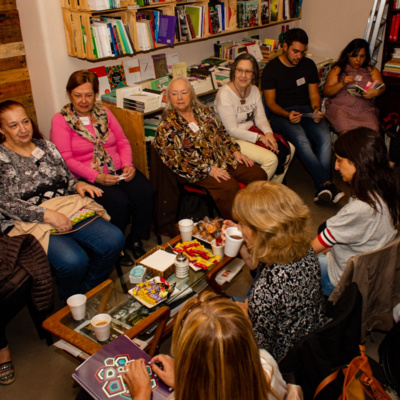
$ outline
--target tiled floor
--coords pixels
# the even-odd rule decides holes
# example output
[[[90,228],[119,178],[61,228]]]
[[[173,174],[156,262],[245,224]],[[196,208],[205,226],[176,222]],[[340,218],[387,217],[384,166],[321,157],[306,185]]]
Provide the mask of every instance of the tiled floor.
[[[11,386],[0,386],[0,400],[73,400],[80,389],[73,386],[71,375],[78,364],[74,358],[53,346],[48,347],[44,341],[40,341],[26,308],[7,326],[7,336],[16,370],[17,378]],[[298,193],[310,208],[316,233],[319,225],[339,210],[347,202],[348,195],[336,205],[318,206],[313,203],[314,192],[311,179],[306,173],[302,165],[296,159],[289,170],[287,177],[287,185]],[[230,287],[230,292],[240,295],[244,295],[251,282],[251,278],[247,270],[244,270],[235,284]],[[375,333],[373,344],[369,337],[366,344],[368,353],[377,360],[377,348],[383,336]],[[349,189],[341,180],[339,175],[335,174],[335,183],[349,195]],[[144,245],[146,249],[152,248],[156,243],[154,235],[151,240]],[[168,341],[163,346],[163,351],[168,351]],[[392,399],[400,399],[392,394]]]

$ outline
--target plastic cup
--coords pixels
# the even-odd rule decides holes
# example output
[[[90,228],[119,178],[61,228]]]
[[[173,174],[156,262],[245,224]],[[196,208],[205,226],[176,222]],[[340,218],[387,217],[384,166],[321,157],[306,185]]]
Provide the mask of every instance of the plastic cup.
[[[86,308],[86,303],[87,299],[85,295],[81,294],[78,294],[71,296],[67,299],[67,303],[70,309],[73,318],[78,321],[82,320],[85,318]]]
[[[243,242],[242,232],[237,228],[235,227],[230,227],[226,229],[225,234],[225,245],[224,252],[226,256],[232,257],[236,257],[238,253]]]
[[[215,239],[211,241],[212,250],[213,254],[222,258],[224,257],[224,246],[220,245],[218,245],[216,239]]]
[[[183,219],[178,222],[178,223],[182,241],[190,241],[192,240],[193,228],[194,224],[192,220],[190,219]]]
[[[108,340],[110,336],[111,316],[108,314],[102,313],[104,314],[99,314],[93,317],[91,321],[91,324],[95,333],[96,337],[98,341],[103,342]]]

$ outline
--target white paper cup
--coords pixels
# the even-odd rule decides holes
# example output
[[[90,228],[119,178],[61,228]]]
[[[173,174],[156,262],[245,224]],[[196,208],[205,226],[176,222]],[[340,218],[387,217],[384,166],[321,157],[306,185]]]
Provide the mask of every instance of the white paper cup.
[[[224,257],[224,246],[220,245],[217,245],[216,240],[215,238],[211,243],[212,249],[213,254],[222,258]]]
[[[87,299],[85,295],[81,294],[78,294],[71,296],[67,299],[67,303],[70,309],[73,318],[78,321],[81,320],[85,318],[86,307],[86,303]]]
[[[182,241],[191,241],[192,239],[193,228],[194,224],[192,220],[190,219],[183,219],[178,222],[178,223]]]
[[[243,242],[242,232],[237,228],[235,227],[230,227],[226,229],[225,234],[225,245],[224,252],[226,256],[232,257],[236,257],[238,253]]]
[[[96,337],[98,341],[103,342],[109,339],[110,335],[111,316],[108,314],[99,314],[95,316],[91,319],[91,324],[96,335]]]

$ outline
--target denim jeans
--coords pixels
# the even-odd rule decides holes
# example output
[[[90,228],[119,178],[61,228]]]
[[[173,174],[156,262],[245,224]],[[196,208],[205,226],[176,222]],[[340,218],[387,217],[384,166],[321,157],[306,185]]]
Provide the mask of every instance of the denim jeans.
[[[286,118],[271,113],[271,126],[274,131],[282,135],[286,140],[291,142],[295,146],[297,154],[309,173],[313,177],[316,193],[320,190],[325,182],[332,180],[331,163],[331,135],[327,124],[324,119],[319,123],[315,123],[312,118],[304,117],[298,124],[293,124]],[[293,110],[303,113],[308,113],[312,112],[311,106],[294,106],[284,109],[289,112]]]
[[[322,253],[318,254],[318,259],[320,264],[323,294],[328,297],[329,297],[332,292],[334,289],[334,287],[331,282],[329,278],[328,269],[328,262],[327,255]]]
[[[102,282],[107,278],[125,243],[124,236],[119,228],[101,218],[98,218],[82,228],[72,233],[61,235],[50,235],[48,251],[48,258],[51,266],[54,270],[58,283],[60,297],[65,300],[71,295],[79,293],[85,293]],[[75,225],[74,229],[78,228],[90,220],[85,220]]]

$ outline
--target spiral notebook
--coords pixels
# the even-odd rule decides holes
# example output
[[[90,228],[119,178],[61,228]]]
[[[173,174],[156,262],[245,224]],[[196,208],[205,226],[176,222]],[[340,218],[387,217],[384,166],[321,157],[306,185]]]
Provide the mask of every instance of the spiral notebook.
[[[122,375],[125,369],[125,364],[132,360],[143,358],[148,364],[151,358],[125,335],[121,335],[105,346],[77,367],[75,371],[72,375],[73,379],[87,391],[94,399],[101,400],[106,400],[110,399],[117,400],[126,400],[131,398],[129,391],[123,380]],[[149,365],[147,365],[152,387],[152,400],[161,400],[166,398],[171,394],[172,389],[165,385],[157,375],[153,373]]]

